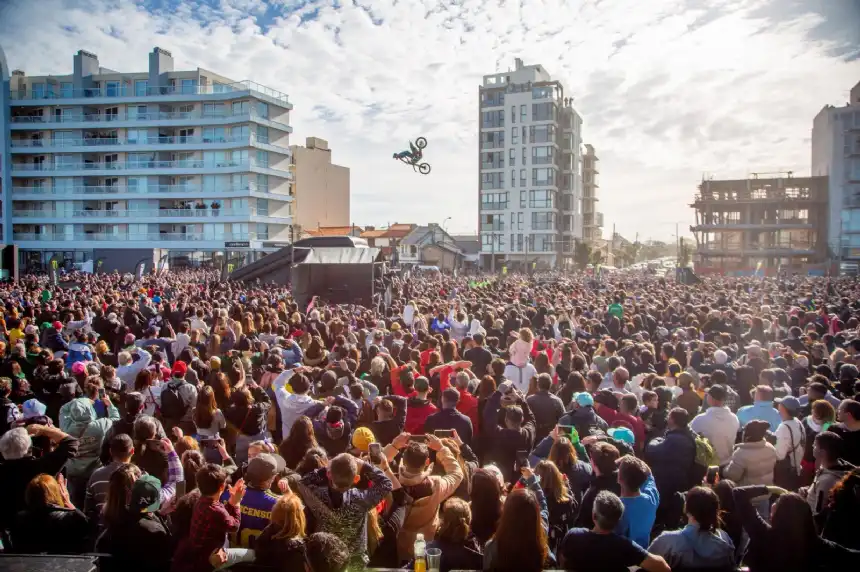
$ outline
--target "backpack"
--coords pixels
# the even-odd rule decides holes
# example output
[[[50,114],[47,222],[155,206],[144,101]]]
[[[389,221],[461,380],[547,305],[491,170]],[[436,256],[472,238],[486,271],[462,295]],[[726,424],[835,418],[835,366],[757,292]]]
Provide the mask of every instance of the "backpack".
[[[691,480],[694,486],[701,484],[707,474],[709,467],[719,465],[719,460],[715,452],[713,447],[707,438],[701,435],[693,433],[695,448],[695,456],[693,462],[693,467],[691,473]]]
[[[171,382],[165,386],[161,394],[161,406],[160,411],[163,418],[168,420],[177,421],[181,420],[188,408],[181,397],[179,390],[182,384],[175,385]]]

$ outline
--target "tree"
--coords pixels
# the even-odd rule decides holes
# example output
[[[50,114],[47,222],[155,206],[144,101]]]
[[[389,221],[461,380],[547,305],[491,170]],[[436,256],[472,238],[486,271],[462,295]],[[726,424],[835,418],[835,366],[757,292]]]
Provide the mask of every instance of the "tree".
[[[692,258],[692,250],[684,238],[680,238],[679,244],[678,261],[678,266],[682,268],[686,268],[690,265]]]
[[[591,247],[586,243],[582,241],[577,241],[574,250],[574,260],[576,265],[579,270],[585,270],[591,259]]]
[[[598,249],[593,249],[590,254],[590,263],[596,267],[604,263],[604,253]]]

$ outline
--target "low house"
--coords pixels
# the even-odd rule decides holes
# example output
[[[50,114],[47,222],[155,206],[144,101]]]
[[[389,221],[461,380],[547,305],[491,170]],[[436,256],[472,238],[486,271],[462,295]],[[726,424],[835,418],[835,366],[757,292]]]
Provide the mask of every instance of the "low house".
[[[444,271],[451,271],[463,267],[464,253],[457,245],[453,237],[437,224],[433,224],[417,226],[400,240],[397,250],[399,263],[406,266],[413,265],[435,266]]]

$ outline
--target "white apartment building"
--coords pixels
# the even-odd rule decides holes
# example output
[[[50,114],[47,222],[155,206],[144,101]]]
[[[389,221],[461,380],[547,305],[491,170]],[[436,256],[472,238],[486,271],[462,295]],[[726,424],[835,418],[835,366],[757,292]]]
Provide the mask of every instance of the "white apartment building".
[[[828,176],[828,215],[827,242],[831,255],[854,266],[855,271],[860,261],[860,81],[851,89],[848,103],[843,107],[825,106],[813,120],[811,148],[811,176]]]
[[[560,267],[572,261],[575,240],[583,238],[582,209],[582,184],[581,119],[561,83],[553,79],[542,65],[526,65],[517,57],[514,70],[484,76],[479,91],[479,171],[479,231],[481,238],[481,266],[486,269],[498,269],[502,264],[514,268]]]
[[[131,270],[143,257],[157,263],[166,256],[171,265],[209,264],[243,255],[250,262],[292,240],[292,180],[289,145],[291,105],[287,95],[247,80],[238,82],[204,69],[175,71],[171,52],[156,47],[149,55],[148,71],[120,72],[101,67],[97,55],[81,50],[74,56],[72,74],[28,77],[23,71],[3,69],[0,128],[3,139],[2,156],[3,243],[18,245],[21,271],[44,269],[55,255],[67,266],[94,261],[104,270]]]
[[[599,183],[599,159],[592,144],[585,144],[585,152],[582,158],[583,162],[582,172],[583,190],[582,201],[583,241],[592,244],[602,239],[603,213],[597,211]]]

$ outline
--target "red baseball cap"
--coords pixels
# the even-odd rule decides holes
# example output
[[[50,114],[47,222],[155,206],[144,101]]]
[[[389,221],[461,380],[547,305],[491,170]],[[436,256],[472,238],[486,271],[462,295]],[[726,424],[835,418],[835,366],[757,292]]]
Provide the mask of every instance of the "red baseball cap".
[[[61,330],[63,327],[62,323],[59,321],[54,321],[52,325],[54,329],[59,330]]]
[[[172,371],[172,375],[177,375],[184,376],[187,372],[187,365],[182,361],[177,361],[173,366]]]

